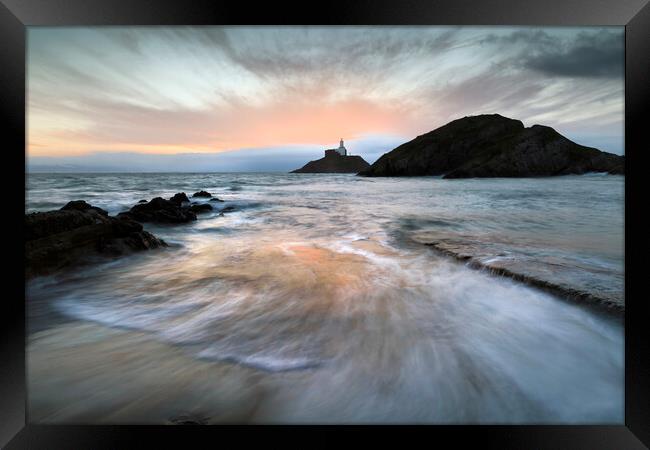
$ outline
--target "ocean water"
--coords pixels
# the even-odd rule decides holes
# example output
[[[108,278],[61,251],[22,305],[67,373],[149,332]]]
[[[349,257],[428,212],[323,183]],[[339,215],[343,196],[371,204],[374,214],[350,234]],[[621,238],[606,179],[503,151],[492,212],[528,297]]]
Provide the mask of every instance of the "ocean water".
[[[175,226],[145,225],[146,229],[167,241],[171,246],[31,281],[27,286],[29,411],[34,422],[154,422],[182,413],[202,414],[211,422],[306,423],[623,423],[624,414],[624,335],[621,315],[612,315],[561,299],[523,284],[471,268],[422,244],[428,241],[448,242],[483,261],[499,261],[526,273],[624,305],[623,205],[624,177],[597,174],[531,179],[363,178],[348,174],[30,174],[27,181],[26,211],[58,209],[70,200],[82,199],[116,214],[143,199],[205,189],[225,201],[193,223]],[[220,215],[219,210],[229,205],[236,209]],[[237,416],[227,413],[253,405]]]

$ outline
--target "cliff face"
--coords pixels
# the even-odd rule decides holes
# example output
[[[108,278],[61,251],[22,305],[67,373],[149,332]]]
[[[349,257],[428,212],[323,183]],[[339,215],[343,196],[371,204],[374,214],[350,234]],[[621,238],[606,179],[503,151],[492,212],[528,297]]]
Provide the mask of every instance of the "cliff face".
[[[446,178],[493,177],[522,177],[579,174],[590,172],[606,172],[614,174],[624,174],[624,157],[600,151],[596,149],[579,145],[562,136],[552,128],[538,125],[526,129],[521,121],[507,118],[497,114],[466,117],[453,121],[400,146],[385,154],[366,170],[358,175],[371,176],[407,176],[442,175]]]
[[[370,167],[370,166],[364,159],[357,155],[351,156],[342,156],[336,153],[328,153],[326,156],[318,160],[312,161],[301,168],[293,171],[290,173],[357,173]]]

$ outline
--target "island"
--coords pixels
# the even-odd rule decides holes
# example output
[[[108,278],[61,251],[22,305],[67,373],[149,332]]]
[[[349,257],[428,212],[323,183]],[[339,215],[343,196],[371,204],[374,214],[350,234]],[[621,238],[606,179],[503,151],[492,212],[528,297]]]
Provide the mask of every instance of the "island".
[[[294,170],[289,173],[358,173],[371,167],[361,156],[355,155],[349,155],[344,145],[343,139],[341,139],[338,149],[326,149],[324,157],[315,161],[311,161],[299,169]]]
[[[596,172],[624,175],[624,157],[577,144],[563,136],[551,127],[539,125],[525,127],[521,121],[494,114],[485,114],[458,119],[401,145],[382,156],[368,168],[357,175],[374,177],[385,176],[414,176],[441,175],[445,178],[503,177],[532,177],[577,174]]]

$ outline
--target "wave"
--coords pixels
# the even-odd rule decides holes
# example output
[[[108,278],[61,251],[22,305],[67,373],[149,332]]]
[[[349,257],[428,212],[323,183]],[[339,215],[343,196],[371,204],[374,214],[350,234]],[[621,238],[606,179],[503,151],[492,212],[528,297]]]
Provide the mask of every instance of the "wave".
[[[282,419],[418,421],[615,422],[623,418],[624,333],[620,316],[599,314],[524,284],[509,272],[493,273],[485,267],[515,270],[515,265],[547,268],[550,282],[568,281],[607,290],[622,272],[622,179],[564,177],[542,180],[455,180],[453,184],[434,179],[360,179],[353,177],[302,177],[293,184],[287,175],[260,175],[240,194],[227,191],[237,175],[184,176],[175,184],[187,192],[204,189],[226,201],[191,224],[174,227],[146,226],[155,234],[182,247],[125,259],[65,278],[38,280],[29,285],[29,320],[48,321],[33,305],[50,302],[62,316],[79,321],[138,331],[148,339],[174,346],[178,361],[169,360],[170,378],[178,376],[178,390],[186,390],[188,370],[200,370],[209,377],[223,369],[232,374],[251,373],[274,398],[288,399],[284,409],[275,411],[271,401],[262,407]],[[133,189],[118,194],[112,180],[100,198],[107,204],[150,198],[153,192],[140,190],[146,184],[134,176]],[[456,242],[453,258],[482,263],[481,271],[449,259],[414,237],[427,234],[426,242]],[[133,352],[136,361],[149,361],[141,339],[124,332],[125,351]],[[51,360],[63,372],[85,355],[65,350],[63,360]],[[53,186],[42,184],[30,194],[30,202],[47,202]],[[245,389],[213,377],[234,398],[245,396]],[[151,176],[148,189],[169,189],[166,176]],[[69,331],[58,338],[65,349],[77,344]],[[220,218],[219,209],[229,206],[236,208]],[[227,364],[246,367],[247,371],[230,370]],[[152,362],[147,370],[159,371],[159,365]],[[296,372],[286,377],[265,374]],[[99,332],[96,340],[112,341]],[[515,201],[520,192],[527,201]],[[538,273],[527,276],[544,281]]]
[[[622,299],[614,295],[605,295],[601,293],[590,292],[568,285],[555,282],[531,275],[530,266],[518,261],[516,257],[503,255],[484,258],[475,257],[471,253],[467,253],[467,246],[456,247],[440,242],[427,242],[426,245],[445,255],[466,263],[468,267],[485,271],[492,275],[505,277],[525,284],[529,286],[549,292],[561,298],[593,307],[602,308],[608,312],[622,314],[625,309]],[[519,269],[500,266],[499,264],[507,261],[513,262],[518,265]]]
[[[252,355],[228,353],[228,352],[210,348],[197,353],[197,357],[204,360],[232,363],[272,373],[279,372],[300,371],[321,368],[325,361],[310,358],[298,357],[276,356],[271,354],[256,354]]]
[[[579,176],[587,177],[602,176],[607,176],[611,175],[616,176],[621,176],[623,175],[611,174],[608,172],[587,172]]]

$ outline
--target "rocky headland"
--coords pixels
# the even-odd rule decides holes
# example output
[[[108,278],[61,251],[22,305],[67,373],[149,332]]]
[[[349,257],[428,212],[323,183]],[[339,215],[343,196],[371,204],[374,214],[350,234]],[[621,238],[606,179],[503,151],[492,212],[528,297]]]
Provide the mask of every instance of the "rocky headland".
[[[311,161],[301,168],[295,170],[289,173],[357,173],[367,169],[371,166],[360,156],[356,155],[340,155],[335,152],[327,152],[323,158],[313,161]]]
[[[381,157],[367,169],[360,171],[359,176],[414,176],[441,175],[445,178],[501,177],[533,177],[606,172],[610,174],[624,174],[624,157],[577,144],[563,136],[551,127],[536,125],[526,128],[521,121],[504,117],[498,114],[491,114],[466,117],[456,120],[401,145]]]

